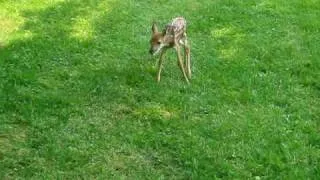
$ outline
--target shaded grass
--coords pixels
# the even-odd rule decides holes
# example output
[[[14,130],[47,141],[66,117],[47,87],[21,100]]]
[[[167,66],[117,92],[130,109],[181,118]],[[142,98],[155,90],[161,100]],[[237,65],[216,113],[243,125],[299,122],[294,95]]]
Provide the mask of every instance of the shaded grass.
[[[172,178],[176,179],[195,178],[305,178],[317,179],[319,175],[319,106],[319,39],[319,1],[293,1],[288,2],[266,1],[179,1],[175,3],[164,1],[60,1],[47,3],[32,1],[25,5],[21,2],[0,2],[1,7],[0,18],[5,26],[0,32],[0,41],[5,45],[0,50],[0,124],[0,174],[2,178],[132,178],[137,179]],[[156,20],[163,25],[174,16],[183,14],[189,22],[188,31],[192,45],[193,78],[190,87],[183,81],[176,65],[174,55],[168,54],[161,84],[154,83],[154,63],[147,54],[151,21]]]

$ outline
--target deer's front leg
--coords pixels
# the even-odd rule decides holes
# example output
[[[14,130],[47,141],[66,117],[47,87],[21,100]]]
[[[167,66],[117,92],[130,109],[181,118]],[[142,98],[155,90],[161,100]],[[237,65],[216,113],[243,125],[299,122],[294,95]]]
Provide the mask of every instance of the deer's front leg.
[[[161,77],[161,73],[163,65],[163,57],[165,53],[166,49],[163,49],[160,55],[158,65],[157,80],[157,82],[160,82]]]
[[[190,52],[190,48],[188,44],[187,43],[184,47],[185,53],[186,69],[189,80],[191,77],[192,72],[191,71],[191,67]]]

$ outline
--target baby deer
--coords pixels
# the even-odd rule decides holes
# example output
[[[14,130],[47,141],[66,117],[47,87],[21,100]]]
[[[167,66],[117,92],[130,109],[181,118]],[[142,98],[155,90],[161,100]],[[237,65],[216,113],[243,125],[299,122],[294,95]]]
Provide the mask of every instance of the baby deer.
[[[178,17],[173,19],[170,23],[166,25],[162,32],[159,32],[157,27],[155,23],[153,23],[152,28],[152,36],[150,41],[151,47],[149,51],[152,55],[156,55],[160,52],[160,57],[158,63],[157,81],[160,81],[161,72],[163,64],[163,57],[166,50],[170,48],[174,48],[177,54],[178,64],[180,68],[187,83],[189,83],[189,79],[191,78],[190,52],[190,47],[188,44],[186,30],[186,20],[182,17]],[[180,47],[183,46],[185,52],[185,56],[184,60],[182,59]]]

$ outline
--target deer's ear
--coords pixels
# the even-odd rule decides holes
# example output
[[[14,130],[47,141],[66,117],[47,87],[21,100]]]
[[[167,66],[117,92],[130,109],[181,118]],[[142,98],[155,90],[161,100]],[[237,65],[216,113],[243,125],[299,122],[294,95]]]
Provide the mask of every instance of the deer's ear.
[[[152,33],[157,33],[158,31],[157,25],[154,23],[153,22],[152,29]]]

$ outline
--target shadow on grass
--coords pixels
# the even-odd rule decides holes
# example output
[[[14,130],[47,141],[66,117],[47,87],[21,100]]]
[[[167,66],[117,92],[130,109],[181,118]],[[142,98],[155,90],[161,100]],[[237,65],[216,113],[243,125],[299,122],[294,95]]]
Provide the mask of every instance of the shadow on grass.
[[[1,128],[5,135],[5,146],[9,148],[8,150],[1,148],[0,161],[5,157],[14,157],[16,152],[13,148],[13,144],[21,142],[20,147],[29,146],[36,150],[51,140],[43,135],[50,131],[58,131],[74,116],[83,116],[83,108],[93,103],[106,102],[116,102],[127,101],[126,92],[133,87],[141,85],[146,76],[140,74],[141,66],[136,63],[137,59],[130,52],[132,45],[128,44],[128,39],[132,38],[132,33],[126,29],[128,27],[122,19],[131,14],[130,8],[119,7],[116,2],[102,1],[68,1],[55,4],[45,9],[22,12],[26,20],[24,26],[18,31],[27,32],[31,35],[27,38],[19,39],[6,46],[2,47],[0,57],[1,70],[0,75],[1,79],[0,86],[0,117],[1,124],[7,124]],[[27,167],[27,163],[31,161],[28,156],[23,155],[15,159],[16,163],[8,163],[16,167],[2,167],[1,169],[12,173],[12,169]],[[13,133],[21,127],[28,130],[28,144],[24,144],[25,138],[18,139]],[[131,58],[133,61],[124,61],[125,58]],[[25,173],[30,175],[25,168]]]
[[[27,123],[33,123],[29,120],[36,115],[43,117],[53,116],[66,121],[76,108],[69,108],[79,103],[86,101],[86,97],[95,96],[103,91],[111,94],[103,94],[110,100],[118,96],[113,93],[119,94],[122,86],[128,83],[126,77],[130,77],[138,71],[137,67],[130,64],[123,68],[123,63],[129,63],[122,59],[133,57],[126,51],[132,47],[123,47],[132,34],[120,32],[126,27],[121,20],[122,13],[129,13],[130,9],[122,10],[118,8],[116,3],[104,3],[97,1],[81,2],[67,1],[69,2],[59,3],[51,7],[38,11],[28,11],[23,13],[26,19],[25,24],[20,31],[27,31],[32,35],[27,39],[17,40],[2,49],[1,57],[2,70],[1,75],[4,79],[1,83],[1,108],[1,113],[20,114],[21,120]],[[139,82],[132,82],[131,86],[138,83]],[[92,11],[98,14],[88,14]],[[81,23],[86,24],[81,28]],[[103,8],[104,4],[106,7],[105,11]],[[80,34],[81,38],[76,34]],[[135,81],[143,81],[139,79]]]
[[[127,147],[124,151],[146,151],[144,155],[140,152],[136,157],[128,152],[123,157],[120,173],[126,172],[126,163],[139,164],[141,168],[150,167],[157,172],[158,167],[164,168],[168,177],[174,173],[185,177],[195,173],[200,176],[232,177],[233,170],[243,174],[243,169],[231,168],[225,158],[230,153],[233,160],[232,146],[237,139],[228,139],[228,129],[219,127],[211,119],[219,117],[228,125],[227,118],[234,118],[227,114],[229,108],[237,108],[239,104],[243,105],[272,104],[267,98],[277,98],[275,84],[270,82],[280,80],[274,74],[289,74],[281,72],[277,68],[290,63],[285,55],[283,63],[274,65],[273,57],[291,52],[290,48],[279,51],[274,55],[267,53],[263,54],[256,45],[260,39],[253,39],[268,33],[268,29],[262,30],[254,23],[261,23],[262,27],[271,27],[263,22],[273,23],[272,13],[262,16],[258,10],[247,8],[246,4],[233,4],[219,1],[212,4],[190,3],[186,12],[190,22],[189,30],[191,39],[198,40],[191,43],[195,74],[192,89],[181,88],[176,84],[160,89],[154,82],[153,77],[145,72],[146,68],[143,64],[147,48],[141,48],[141,42],[148,42],[143,33],[136,33],[135,26],[139,26],[146,21],[144,16],[135,17],[140,7],[148,7],[148,2],[136,2],[136,6],[126,2],[92,1],[87,2],[67,1],[44,9],[23,12],[26,21],[20,31],[30,33],[29,37],[15,41],[0,50],[0,78],[0,121],[8,127],[0,127],[9,132],[5,137],[8,150],[0,149],[0,160],[5,159],[7,167],[0,167],[10,174],[14,169],[23,175],[33,176],[32,172],[46,172],[42,166],[43,161],[52,163],[49,171],[68,171],[87,165],[93,153],[97,159],[102,159],[109,155],[109,145],[102,144],[110,141],[104,135],[116,136],[114,145],[119,146],[125,139]],[[122,125],[108,129],[99,129],[110,117],[90,124],[90,115],[85,112],[87,107],[98,108],[95,112],[115,104],[117,105],[111,117],[121,121],[126,112],[131,120],[115,122]],[[280,45],[272,47],[268,46],[277,36],[282,36],[281,32],[275,35],[271,33],[266,41],[260,44],[269,51],[277,49]],[[84,126],[70,126],[63,130],[73,117],[83,117]],[[61,137],[60,133],[71,131],[70,135],[76,130],[80,131],[80,138],[75,140]],[[82,140],[86,142],[85,150],[88,154],[70,150],[69,146],[77,146]],[[144,103],[142,108],[131,109],[137,102],[160,101],[161,103]],[[269,71],[272,71],[270,79],[254,79],[253,75],[261,74],[264,78]],[[32,132],[13,131],[7,126],[20,127]],[[175,8],[170,3],[164,4],[172,12],[176,13]],[[152,7],[142,12],[150,12],[159,5],[155,2]],[[188,120],[188,123],[179,121],[170,122],[171,118]],[[104,154],[100,155],[99,142],[104,146]],[[289,99],[287,94],[283,103],[285,108]],[[278,90],[284,92],[293,84],[287,83],[288,87]],[[15,147],[12,145],[15,141],[24,142]],[[220,137],[227,133],[227,143]],[[239,167],[247,168],[242,159]],[[208,144],[204,147],[199,138]],[[241,128],[234,135],[243,133]],[[121,153],[114,152],[115,159]],[[255,65],[252,60],[261,60]],[[89,139],[93,136],[101,141]],[[180,117],[179,110],[186,116]],[[219,160],[213,165],[214,157]],[[219,148],[221,144],[225,145],[225,149]],[[106,111],[102,116],[111,115]],[[98,134],[86,134],[92,131]],[[247,127],[246,120],[242,126]],[[143,120],[131,121],[134,118]],[[161,116],[168,117],[165,121]],[[200,134],[206,131],[208,135]],[[149,155],[151,161],[146,160]],[[244,9],[237,6],[243,5]],[[277,167],[272,171],[277,172]],[[246,51],[251,48],[255,50]]]
[[[139,18],[134,17],[133,7],[125,2],[93,1],[86,2],[74,1],[68,1],[55,4],[47,8],[33,11],[27,11],[22,13],[26,20],[23,27],[19,31],[31,34],[26,38],[16,40],[2,49],[0,56],[1,61],[0,76],[4,78],[0,83],[0,119],[1,123],[6,124],[8,128],[2,127],[5,134],[5,145],[8,149],[0,149],[0,160],[4,160],[5,167],[1,167],[8,177],[15,174],[32,177],[34,172],[46,172],[39,161],[43,158],[47,161],[53,160],[58,162],[52,164],[50,170],[74,168],[84,165],[88,162],[91,155],[79,155],[81,159],[74,159],[79,157],[64,149],[67,143],[58,144],[63,140],[56,136],[63,132],[65,127],[73,117],[85,116],[86,119],[91,117],[84,112],[87,107],[98,105],[115,104],[133,106],[141,101],[149,101],[155,99],[162,101],[161,93],[165,94],[170,88],[159,91],[158,86],[154,81],[153,76],[145,72],[147,47],[138,50],[135,46],[143,41],[148,42],[146,37],[137,38],[136,36],[144,36],[144,33],[135,34],[134,24],[142,25]],[[151,122],[133,123],[121,126],[119,130],[114,130],[114,134],[119,135],[117,141],[124,139],[130,141],[134,132],[129,133],[122,138],[121,131],[128,131],[127,126],[138,126],[133,131],[139,130],[144,131],[144,126]],[[175,104],[181,105],[181,97],[185,90],[176,88],[182,92],[177,91],[167,96],[172,99],[167,104]],[[157,110],[160,115],[147,112],[147,116],[169,116],[171,109],[163,112],[161,105]],[[159,127],[163,121],[152,121],[156,127],[151,127],[151,130],[162,131]],[[152,147],[159,136],[155,135],[150,141]],[[85,127],[87,132],[91,129],[99,128],[100,124],[95,127]],[[132,112],[130,108],[124,107],[122,111]],[[146,86],[150,87],[148,92],[143,91]],[[179,122],[175,122],[171,128],[178,126]],[[151,104],[150,111],[154,111],[153,106],[159,107]],[[175,157],[175,152],[167,155]],[[143,144],[144,139],[137,138]],[[22,152],[16,157],[17,151]],[[86,139],[83,133],[81,139]],[[127,158],[124,162],[131,162]]]

